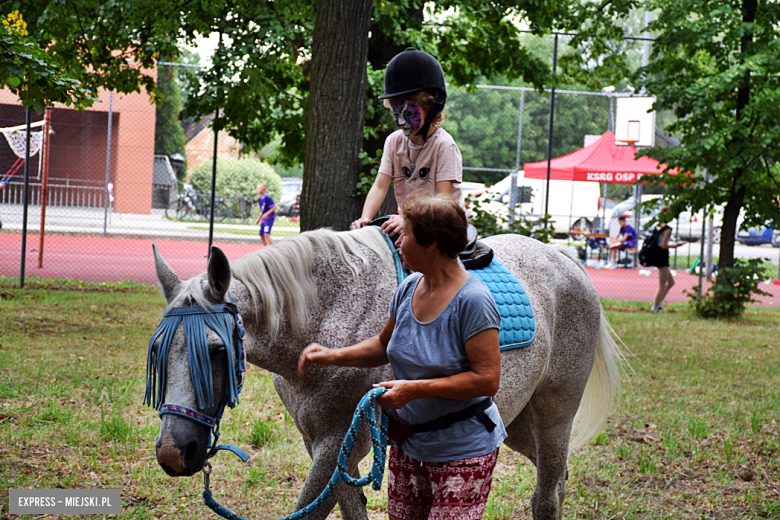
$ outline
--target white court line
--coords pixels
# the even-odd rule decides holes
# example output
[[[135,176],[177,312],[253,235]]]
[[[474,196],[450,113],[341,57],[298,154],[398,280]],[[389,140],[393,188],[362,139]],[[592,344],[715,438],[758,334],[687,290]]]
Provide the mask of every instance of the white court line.
[[[95,255],[75,254],[53,253],[44,253],[44,260],[47,258],[68,258],[87,259],[91,260],[98,259],[104,260],[106,259],[120,261],[118,260],[133,261],[148,261],[153,264],[154,259],[152,254],[137,257],[133,257],[110,255]],[[195,258],[179,259],[166,255],[166,261],[169,263],[206,263],[205,255],[201,259]],[[0,255],[7,256],[12,256],[20,260],[20,252],[0,252]],[[37,251],[33,251],[32,253],[28,252],[27,259],[31,259],[31,257],[37,261]]]

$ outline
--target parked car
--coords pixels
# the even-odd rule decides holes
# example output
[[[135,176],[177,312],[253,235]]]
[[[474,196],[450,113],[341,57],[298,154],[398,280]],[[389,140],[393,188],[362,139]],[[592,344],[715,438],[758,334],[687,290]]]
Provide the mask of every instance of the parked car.
[[[688,212],[683,212],[678,217],[677,222],[680,224],[675,229],[680,239],[693,242],[697,241],[701,238],[702,228],[702,221],[705,217],[704,211],[692,214]],[[713,243],[719,244],[721,239],[721,232],[723,212],[723,207],[717,207],[715,211],[712,215],[713,235]]]
[[[282,216],[295,217],[299,216],[300,209],[297,203],[299,197],[302,190],[303,179],[299,178],[283,177],[281,181],[283,193],[280,201],[277,201],[277,215]]]
[[[780,230],[774,230],[768,227],[764,227],[760,228],[751,228],[738,231],[736,235],[736,239],[740,244],[753,246],[757,245],[770,244],[774,247],[780,247]]]

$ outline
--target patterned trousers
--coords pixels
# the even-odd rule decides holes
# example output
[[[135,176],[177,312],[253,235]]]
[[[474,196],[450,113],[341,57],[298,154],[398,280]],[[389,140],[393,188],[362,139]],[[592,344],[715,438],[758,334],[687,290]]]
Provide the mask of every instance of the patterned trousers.
[[[498,448],[491,453],[478,457],[445,462],[426,462],[415,460],[406,454],[393,443],[390,449],[388,484],[388,520],[481,520],[486,505],[492,481],[492,476],[498,454]]]

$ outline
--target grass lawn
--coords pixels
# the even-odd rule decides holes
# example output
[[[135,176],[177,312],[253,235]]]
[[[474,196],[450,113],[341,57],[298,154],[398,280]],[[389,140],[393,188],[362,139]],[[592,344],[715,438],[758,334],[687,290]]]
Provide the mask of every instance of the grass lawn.
[[[632,303],[604,302],[613,325],[632,353],[621,408],[613,415],[605,431],[588,447],[570,456],[564,519],[693,519],[780,518],[780,386],[777,379],[780,362],[780,312],[752,307],[740,322],[705,322],[680,307],[661,316],[637,311]],[[37,282],[24,290],[0,283],[0,518],[8,519],[8,488],[119,488],[122,492],[122,518],[216,519],[201,502],[202,478],[174,479],[165,475],[154,460],[154,439],[160,424],[155,412],[142,406],[147,342],[160,320],[164,302],[155,289],[123,284],[88,284],[81,282]],[[212,489],[216,500],[247,518],[277,518],[291,513],[310,464],[299,435],[275,393],[270,374],[251,366],[239,408],[225,412],[221,442],[243,447],[253,456],[246,465],[228,453],[213,459]],[[529,500],[535,485],[535,469],[524,457],[502,448],[486,515],[486,519],[531,519]],[[386,494],[366,490],[371,518],[385,518]]]
[[[283,237],[296,235],[300,233],[299,221],[292,222],[289,217],[278,217],[275,221],[271,234],[272,237]],[[239,235],[245,235],[258,236],[258,227],[253,225],[247,225],[240,227],[219,227],[220,223],[216,223],[214,230],[215,232],[236,234]],[[209,230],[208,226],[189,226],[190,229],[197,230]]]

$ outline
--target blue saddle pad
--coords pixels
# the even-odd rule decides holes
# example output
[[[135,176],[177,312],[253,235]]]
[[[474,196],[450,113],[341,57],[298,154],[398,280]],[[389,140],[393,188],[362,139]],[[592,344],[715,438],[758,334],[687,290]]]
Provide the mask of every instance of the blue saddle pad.
[[[490,289],[501,317],[501,328],[499,332],[499,342],[501,351],[506,350],[525,347],[533,343],[536,332],[536,324],[533,310],[524,288],[502,263],[494,258],[489,265],[481,269],[469,270]]]

